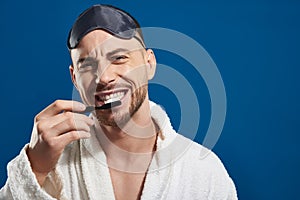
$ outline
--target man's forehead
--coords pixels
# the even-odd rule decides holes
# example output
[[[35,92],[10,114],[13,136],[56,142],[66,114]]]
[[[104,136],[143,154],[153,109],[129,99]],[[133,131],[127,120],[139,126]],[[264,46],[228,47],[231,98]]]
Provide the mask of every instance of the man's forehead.
[[[133,38],[129,39],[123,39],[116,37],[105,31],[101,30],[94,30],[83,37],[78,46],[75,50],[76,51],[82,56],[93,56],[101,54],[99,55],[105,56],[105,54],[109,53],[116,50],[117,49],[126,49],[129,51],[133,51],[137,50],[144,49],[144,48],[137,39]]]

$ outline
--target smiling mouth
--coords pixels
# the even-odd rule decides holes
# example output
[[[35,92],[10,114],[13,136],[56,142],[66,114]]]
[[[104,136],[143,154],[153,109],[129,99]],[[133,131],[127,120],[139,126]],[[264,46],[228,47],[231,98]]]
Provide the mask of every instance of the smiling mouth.
[[[121,90],[107,91],[103,91],[95,94],[95,98],[97,106],[99,106],[110,103],[122,100],[128,91],[128,89],[123,89]]]

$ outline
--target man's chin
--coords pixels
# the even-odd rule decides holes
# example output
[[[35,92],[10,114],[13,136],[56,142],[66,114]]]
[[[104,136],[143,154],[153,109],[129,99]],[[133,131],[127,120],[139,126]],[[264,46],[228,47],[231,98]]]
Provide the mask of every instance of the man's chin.
[[[129,105],[121,103],[123,104],[119,107],[121,108],[112,109],[110,113],[105,113],[101,111],[96,112],[96,116],[100,124],[100,125],[104,125],[108,126],[117,127],[121,129],[126,125],[140,108],[145,100],[147,92],[146,87],[142,87],[130,96],[132,100]],[[128,108],[127,110],[125,109]]]
[[[119,128],[121,129],[122,128],[129,122],[130,118],[130,114],[126,113],[128,114],[119,115],[118,117],[118,114],[114,114],[114,116],[109,118],[107,118],[102,115],[97,115],[97,118],[100,124],[100,125],[104,125]]]

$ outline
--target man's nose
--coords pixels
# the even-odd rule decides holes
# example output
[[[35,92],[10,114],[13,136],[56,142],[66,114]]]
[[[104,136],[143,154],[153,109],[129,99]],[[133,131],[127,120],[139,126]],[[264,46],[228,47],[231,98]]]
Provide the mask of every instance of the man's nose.
[[[98,68],[97,72],[97,76],[96,83],[99,84],[99,83],[103,84],[107,84],[111,83],[115,81],[117,77],[117,75],[112,65],[111,67],[110,65],[103,69],[99,68]]]

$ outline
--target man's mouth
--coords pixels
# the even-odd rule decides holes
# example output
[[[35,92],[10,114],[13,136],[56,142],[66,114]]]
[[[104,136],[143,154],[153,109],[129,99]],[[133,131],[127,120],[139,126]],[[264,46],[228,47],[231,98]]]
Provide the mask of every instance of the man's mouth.
[[[128,89],[116,89],[114,90],[106,91],[102,91],[95,94],[95,101],[97,106],[101,106],[108,103],[112,103],[113,102],[122,100],[128,91]]]

